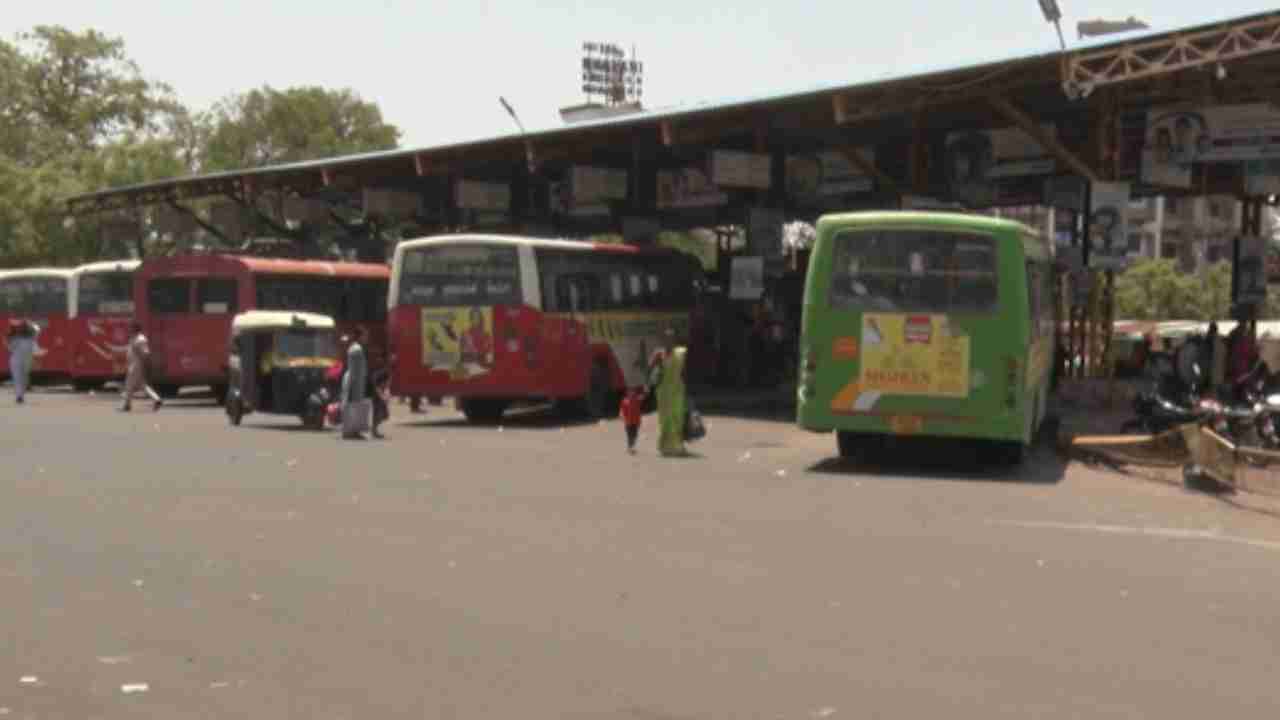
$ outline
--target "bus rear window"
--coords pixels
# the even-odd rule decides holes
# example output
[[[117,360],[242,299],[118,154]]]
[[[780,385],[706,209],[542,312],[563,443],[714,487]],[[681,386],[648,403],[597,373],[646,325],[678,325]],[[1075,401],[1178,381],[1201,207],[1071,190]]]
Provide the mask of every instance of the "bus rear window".
[[[147,288],[147,300],[150,312],[157,314],[185,314],[191,312],[191,300],[190,296],[191,280],[179,278],[163,278],[149,281]]]
[[[834,242],[830,303],[834,309],[935,313],[990,313],[997,309],[996,243],[991,236],[938,231],[891,229],[850,231],[836,236]]]
[[[83,316],[100,315],[125,315],[132,314],[134,309],[133,294],[133,280],[130,272],[86,274],[79,278],[77,309],[78,314]]]
[[[400,272],[399,303],[409,305],[432,306],[453,306],[521,304],[523,300],[521,289],[518,256],[516,248],[485,245],[451,245],[411,249],[404,252]]]

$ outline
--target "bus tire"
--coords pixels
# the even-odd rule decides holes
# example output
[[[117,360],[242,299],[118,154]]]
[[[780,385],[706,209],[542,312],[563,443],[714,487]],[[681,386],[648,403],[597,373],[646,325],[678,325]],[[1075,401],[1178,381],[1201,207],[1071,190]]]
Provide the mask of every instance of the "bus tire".
[[[865,449],[863,442],[866,439],[858,433],[846,431],[836,431],[837,448],[841,459],[853,459],[857,457],[860,451]]]
[[[181,389],[181,385],[164,383],[155,386],[156,392],[161,395],[162,398],[171,399],[178,397]]]
[[[1029,446],[1020,441],[1005,443],[1001,448],[1001,455],[1005,464],[1012,468],[1016,468],[1022,465],[1026,459],[1028,454]]]
[[[210,387],[215,401],[219,405],[225,404],[228,392],[228,384],[217,384]]]
[[[460,407],[467,420],[473,424],[490,425],[500,422],[508,406],[508,402],[500,399],[482,398],[470,398],[460,400]]]

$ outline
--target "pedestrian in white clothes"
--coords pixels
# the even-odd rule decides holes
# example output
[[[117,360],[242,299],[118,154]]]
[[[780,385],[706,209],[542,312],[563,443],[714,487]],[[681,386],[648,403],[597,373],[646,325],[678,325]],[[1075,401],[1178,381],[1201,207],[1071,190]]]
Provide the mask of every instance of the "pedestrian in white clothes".
[[[25,401],[25,394],[29,387],[30,377],[40,327],[31,321],[18,320],[11,323],[6,339],[8,344],[10,373],[14,384],[16,402],[22,405]]]
[[[139,323],[133,322],[130,327],[132,337],[129,344],[127,358],[127,372],[123,390],[123,403],[121,410],[125,412],[130,412],[132,398],[140,391],[144,392],[153,402],[153,411],[158,411],[164,403],[157,392],[149,386],[146,376],[146,370],[150,355],[149,343]]]

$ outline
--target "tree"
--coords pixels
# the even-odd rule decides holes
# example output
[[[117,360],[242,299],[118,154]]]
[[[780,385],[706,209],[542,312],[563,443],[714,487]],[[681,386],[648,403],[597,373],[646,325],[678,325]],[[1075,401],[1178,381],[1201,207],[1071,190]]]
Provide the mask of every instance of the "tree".
[[[1200,275],[1180,273],[1175,261],[1162,259],[1148,259],[1137,263],[1116,277],[1116,313],[1118,318],[1141,320],[1213,320],[1227,317],[1230,307],[1231,266],[1225,262],[1216,263]]]
[[[203,172],[239,169],[355,153],[392,149],[398,145],[400,130],[384,121],[377,105],[363,100],[351,90],[329,90],[318,87],[299,87],[282,90],[264,87],[221,100],[200,122],[202,129],[200,167]]]
[[[38,26],[12,44],[0,39],[0,264],[13,266],[45,262],[66,264],[97,256],[101,251],[93,223],[67,223],[62,202],[67,196],[93,189],[181,174],[187,169],[172,131],[190,122],[185,109],[174,100],[168,86],[147,80],[125,53],[123,41],[92,31],[77,33],[55,26]]]

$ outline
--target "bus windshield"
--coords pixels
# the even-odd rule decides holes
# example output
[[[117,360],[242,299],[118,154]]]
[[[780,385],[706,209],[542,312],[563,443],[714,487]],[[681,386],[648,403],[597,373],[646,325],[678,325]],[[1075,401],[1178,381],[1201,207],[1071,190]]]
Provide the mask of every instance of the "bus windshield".
[[[833,309],[931,313],[992,313],[997,307],[996,247],[993,238],[979,234],[907,229],[851,230],[834,237],[833,270],[829,303]]]
[[[132,273],[114,272],[112,273],[97,273],[81,275],[78,281],[78,292],[77,311],[79,315],[121,315],[130,314],[135,310],[132,296],[133,288]]]
[[[522,298],[517,250],[513,247],[473,244],[453,244],[446,246],[424,247],[407,250],[404,254],[400,279],[399,302],[406,305],[431,306],[458,306],[522,304]]]
[[[279,333],[276,338],[276,353],[281,360],[320,358],[337,358],[337,349],[334,333],[327,331],[322,332],[298,330]]]
[[[24,315],[50,315],[67,313],[67,283],[65,279],[48,277],[19,277],[0,280],[0,313]]]

